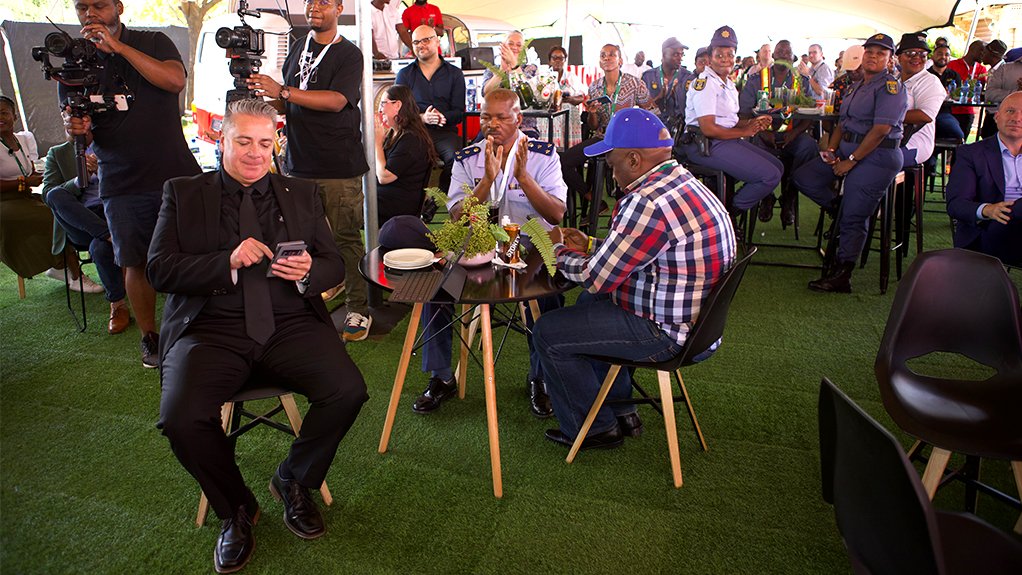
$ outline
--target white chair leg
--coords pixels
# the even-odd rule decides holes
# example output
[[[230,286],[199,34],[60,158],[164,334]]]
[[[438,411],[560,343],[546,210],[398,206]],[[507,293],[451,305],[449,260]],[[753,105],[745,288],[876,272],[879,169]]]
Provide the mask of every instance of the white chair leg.
[[[676,488],[682,487],[682,475],[680,463],[680,456],[673,398],[672,393],[672,384],[670,374],[664,371],[658,371],[657,375],[661,394],[661,402],[664,416],[666,436],[668,444],[673,481]]]
[[[620,365],[612,364],[589,413],[572,446],[566,459],[567,463],[572,463],[591,427],[609,392],[621,368]]]

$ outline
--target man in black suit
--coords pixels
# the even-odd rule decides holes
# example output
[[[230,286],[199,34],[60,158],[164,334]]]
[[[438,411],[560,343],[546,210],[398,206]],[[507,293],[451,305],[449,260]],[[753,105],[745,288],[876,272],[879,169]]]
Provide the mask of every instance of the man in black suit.
[[[254,377],[305,395],[311,404],[298,437],[270,481],[270,492],[283,502],[286,527],[302,538],[311,539],[324,534],[323,520],[308,491],[322,484],[339,444],[368,398],[362,375],[346,353],[319,294],[342,281],[345,272],[314,183],[268,174],[273,151],[276,110],[258,99],[232,102],[225,117],[220,146],[224,162],[221,170],[167,181],[147,267],[148,278],[158,291],[167,293],[160,343],[162,386],[159,427],[168,438],[175,456],[200,485],[223,524],[213,557],[217,573],[239,571],[249,560],[254,544],[252,528],[259,516],[259,504],[246,486],[221,427],[220,406]],[[298,255],[277,259],[268,265],[278,242],[303,240],[308,247]]]
[[[1022,92],[1015,92],[1003,100],[995,116],[998,131],[995,136],[957,149],[956,158],[947,187],[947,211],[956,221],[953,246],[982,252],[1000,258],[1005,265],[1022,266],[1022,200],[1022,182]]]

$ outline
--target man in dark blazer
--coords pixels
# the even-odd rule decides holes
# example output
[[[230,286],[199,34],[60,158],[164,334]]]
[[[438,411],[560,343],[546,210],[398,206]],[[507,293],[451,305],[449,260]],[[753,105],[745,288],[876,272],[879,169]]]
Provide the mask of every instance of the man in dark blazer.
[[[269,174],[274,142],[276,111],[259,99],[232,102],[225,117],[221,143],[223,169],[192,177],[171,179],[165,184],[163,203],[148,256],[147,276],[157,291],[167,293],[160,343],[162,394],[158,426],[168,438],[175,456],[197,480],[223,524],[214,552],[214,566],[220,574],[240,570],[249,560],[254,544],[252,528],[259,516],[259,505],[243,479],[221,426],[220,406],[253,378],[306,395],[311,405],[298,437],[270,480],[270,493],[283,500],[285,525],[297,535],[308,540],[324,534],[323,520],[308,491],[321,485],[338,447],[368,397],[362,376],[345,351],[319,294],[342,281],[345,268],[332,238],[315,183]],[[300,240],[307,246],[299,254],[275,259],[271,245]]]
[[[1022,92],[1015,92],[1003,100],[995,118],[998,128],[997,136],[958,148],[947,189],[947,211],[956,222],[953,246],[982,252],[1000,258],[1005,265],[1022,265],[1022,202],[1018,201],[1022,194]]]

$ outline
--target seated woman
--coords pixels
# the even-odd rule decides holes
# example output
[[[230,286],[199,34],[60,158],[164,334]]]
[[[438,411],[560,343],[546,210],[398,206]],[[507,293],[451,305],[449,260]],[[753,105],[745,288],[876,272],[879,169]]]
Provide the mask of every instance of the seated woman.
[[[380,226],[393,217],[399,215],[419,215],[423,204],[425,186],[430,170],[436,163],[438,156],[419,114],[411,89],[402,85],[391,85],[381,99],[376,123],[375,156],[377,178],[378,222]]]
[[[62,256],[51,254],[53,228],[53,216],[51,210],[36,196],[31,193],[31,188],[41,185],[43,176],[35,171],[33,162],[39,159],[35,137],[29,131],[15,132],[14,127],[17,119],[14,101],[5,96],[0,96],[0,135],[5,153],[0,153],[0,260],[21,277],[28,278],[50,269],[48,276],[63,279],[63,273],[56,268],[63,268]],[[77,260],[72,268],[73,279],[78,277]],[[76,290],[79,285],[76,281],[71,283]]]

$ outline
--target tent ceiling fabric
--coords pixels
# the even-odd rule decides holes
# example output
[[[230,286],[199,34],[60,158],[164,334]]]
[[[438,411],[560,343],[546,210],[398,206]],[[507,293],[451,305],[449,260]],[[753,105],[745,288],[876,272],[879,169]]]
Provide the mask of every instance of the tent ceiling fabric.
[[[721,15],[705,9],[705,4],[682,0],[642,0],[635,2],[620,0],[570,0],[570,21],[577,28],[588,15],[602,22],[614,22],[665,26],[665,20],[676,24],[666,26],[681,30],[702,29],[712,30],[727,23],[740,32],[755,33],[762,37],[779,35],[827,38],[864,38],[878,31],[884,32],[897,38],[899,34],[947,24],[954,12],[959,0],[860,0],[853,2],[841,2],[833,0],[728,0]],[[436,0],[446,13],[496,17],[521,28],[548,26],[564,18],[565,6],[562,0]]]

